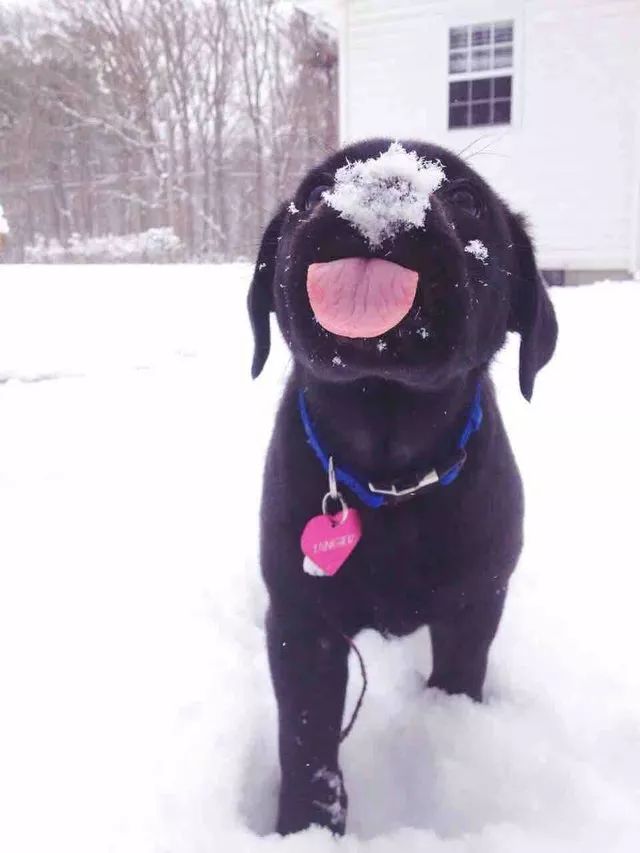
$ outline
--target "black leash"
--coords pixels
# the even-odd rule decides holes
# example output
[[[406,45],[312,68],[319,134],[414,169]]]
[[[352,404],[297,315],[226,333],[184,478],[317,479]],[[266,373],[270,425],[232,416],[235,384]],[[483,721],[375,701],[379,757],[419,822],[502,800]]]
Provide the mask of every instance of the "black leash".
[[[356,722],[362,706],[367,689],[368,684],[366,670],[362,655],[352,638],[342,632],[341,635],[355,653],[359,662],[362,679],[362,686],[360,694],[355,707],[348,724],[342,731],[340,735],[340,743],[344,742],[351,732]]]

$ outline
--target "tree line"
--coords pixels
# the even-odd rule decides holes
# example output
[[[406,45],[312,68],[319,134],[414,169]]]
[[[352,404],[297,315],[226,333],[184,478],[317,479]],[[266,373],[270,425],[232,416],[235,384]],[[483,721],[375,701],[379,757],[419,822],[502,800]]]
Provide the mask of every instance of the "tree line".
[[[11,228],[4,260],[23,261],[30,247],[52,241],[61,247],[106,235],[130,235],[166,227],[177,234],[187,258],[197,260],[230,260],[253,255],[264,222],[278,199],[284,198],[307,167],[334,147],[337,135],[337,49],[332,35],[304,13],[271,0],[82,0],[51,0],[37,12],[0,8],[0,197]]]

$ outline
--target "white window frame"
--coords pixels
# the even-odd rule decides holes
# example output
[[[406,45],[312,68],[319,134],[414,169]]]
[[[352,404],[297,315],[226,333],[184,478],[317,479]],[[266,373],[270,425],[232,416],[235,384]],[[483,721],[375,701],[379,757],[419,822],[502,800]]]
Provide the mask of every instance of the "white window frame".
[[[518,124],[518,117],[516,113],[516,80],[519,75],[517,66],[519,25],[518,16],[511,14],[501,16],[494,14],[491,19],[473,20],[465,19],[460,15],[446,22],[446,60],[447,64],[446,125],[449,132],[472,131],[483,128],[488,129],[505,130],[513,128]],[[510,120],[507,122],[450,126],[449,119],[450,100],[449,87],[452,82],[471,82],[484,79],[491,79],[501,77],[511,77],[510,110]],[[483,70],[471,70],[471,58],[474,47],[472,43],[472,30],[479,27],[490,28],[490,39],[487,45],[478,45],[476,49],[489,49],[491,53],[491,67]],[[451,57],[455,52],[467,54],[469,60],[467,70],[458,72],[449,70]],[[450,47],[450,32],[456,29],[467,29],[467,45],[462,48]],[[512,54],[510,65],[495,66],[495,50],[503,46],[510,46]],[[495,42],[495,27],[510,25],[512,29],[511,42]],[[486,100],[491,104],[495,103],[496,99],[494,95]],[[467,109],[471,110],[471,99]]]
[[[489,76],[508,70],[513,70],[513,57],[515,46],[515,23],[513,19],[494,20],[477,23],[454,25],[448,27],[448,36],[449,40],[452,30],[467,30],[467,45],[462,48],[448,46],[449,62],[452,54],[466,54],[470,60],[474,51],[485,50],[490,50],[495,62],[495,51],[510,46],[512,53],[511,61],[506,65],[497,65],[493,64],[487,69],[474,69],[470,67],[465,71],[457,72],[449,70],[449,76],[463,79],[472,75],[473,79],[482,75]],[[488,28],[490,32],[490,38],[488,44],[472,45],[472,29]],[[506,42],[496,42],[495,37],[496,29],[502,26],[511,26],[511,39]]]

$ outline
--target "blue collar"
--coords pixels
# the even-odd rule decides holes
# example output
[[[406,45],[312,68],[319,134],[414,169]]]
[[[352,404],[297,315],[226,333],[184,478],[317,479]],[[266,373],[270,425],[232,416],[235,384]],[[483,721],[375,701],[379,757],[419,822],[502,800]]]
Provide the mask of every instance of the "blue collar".
[[[455,454],[426,474],[419,482],[405,488],[400,488],[395,485],[385,488],[376,487],[371,483],[365,484],[345,468],[336,466],[335,475],[338,482],[343,484],[367,506],[374,509],[397,502],[406,497],[410,497],[428,486],[438,483],[443,486],[449,485],[458,477],[466,461],[466,447],[472,434],[478,430],[482,422],[483,416],[480,384],[478,384],[465,426],[457,442]],[[312,424],[303,389],[298,392],[298,403],[301,420],[309,443],[326,473],[329,468],[329,456],[322,447]]]

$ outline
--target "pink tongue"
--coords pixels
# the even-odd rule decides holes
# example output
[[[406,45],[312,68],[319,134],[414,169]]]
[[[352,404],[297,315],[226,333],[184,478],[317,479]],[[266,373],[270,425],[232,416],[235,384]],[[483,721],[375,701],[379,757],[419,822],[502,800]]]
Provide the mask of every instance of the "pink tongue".
[[[351,338],[366,338],[379,336],[397,325],[408,313],[414,301],[418,282],[418,273],[391,262],[379,259],[347,258],[325,263],[315,263],[308,266],[307,289],[312,310],[319,323],[329,332]]]

